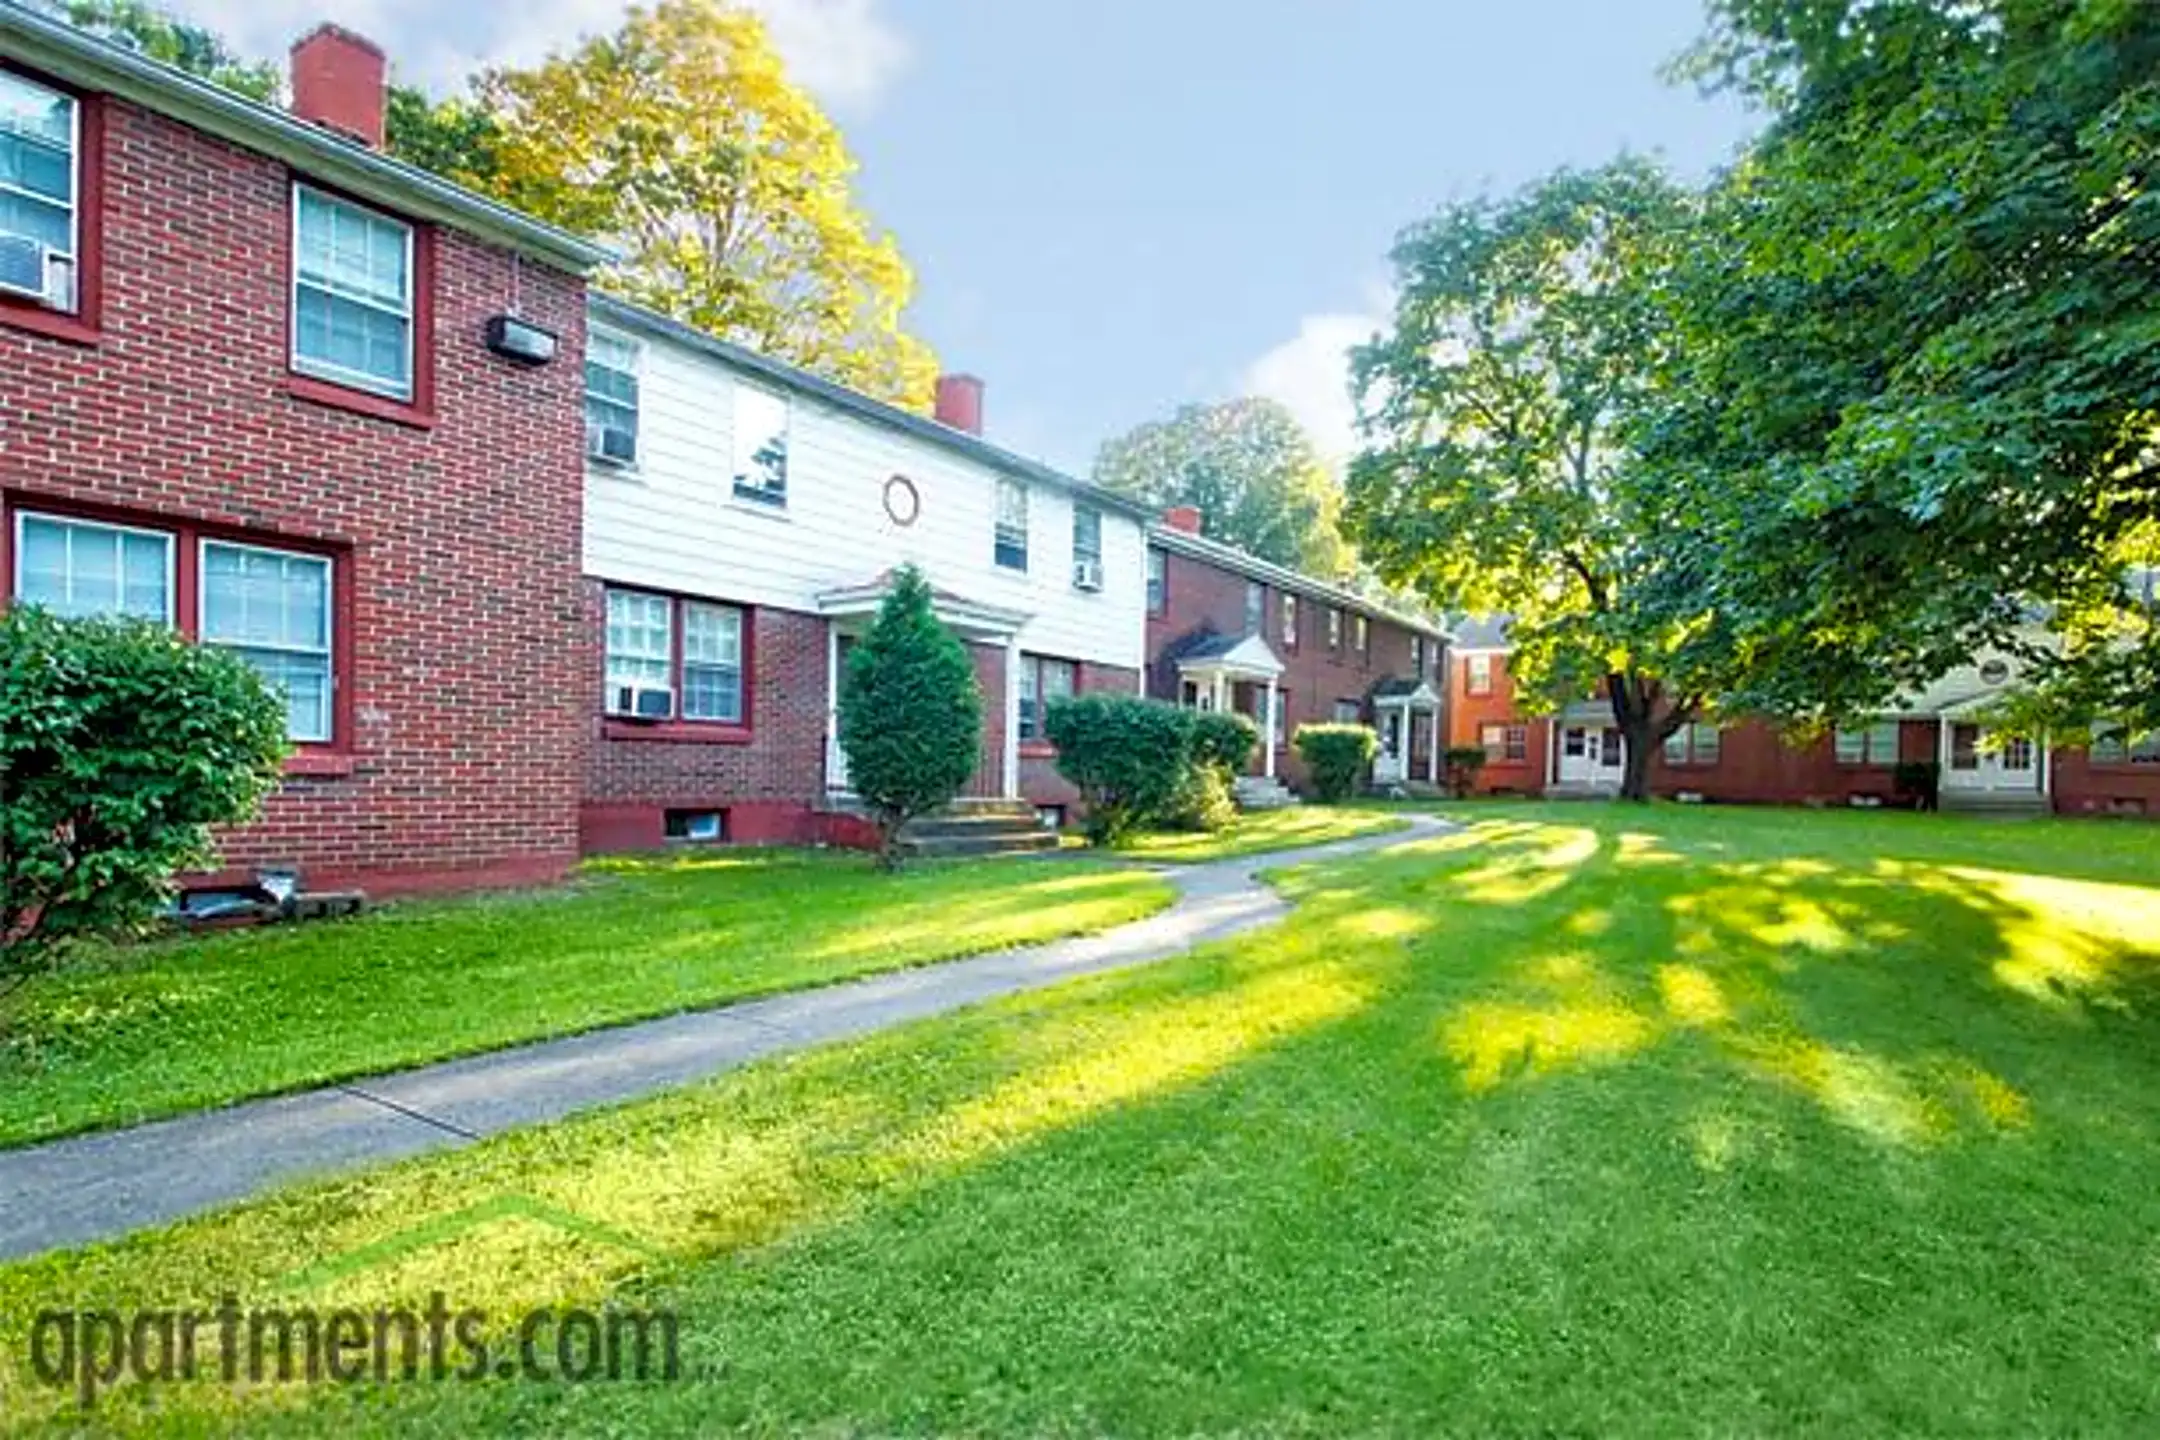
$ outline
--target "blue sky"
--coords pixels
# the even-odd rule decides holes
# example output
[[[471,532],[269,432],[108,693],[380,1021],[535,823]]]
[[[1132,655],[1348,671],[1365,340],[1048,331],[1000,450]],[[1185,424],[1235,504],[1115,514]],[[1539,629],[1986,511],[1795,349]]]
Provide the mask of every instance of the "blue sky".
[[[861,164],[860,196],[913,262],[919,283],[910,321],[948,365],[984,376],[990,437],[1068,468],[1086,468],[1099,442],[1189,400],[1268,392],[1292,405],[1330,449],[1343,444],[1348,414],[1342,348],[1368,334],[1387,308],[1387,252],[1396,231],[1446,200],[1515,187],[1560,164],[1593,165],[1625,147],[1660,154],[1680,172],[1698,176],[1727,157],[1752,124],[1735,106],[1663,84],[1657,70],[1699,31],[1702,0],[754,0],[795,72],[839,119]],[[179,0],[179,7],[268,55],[320,18],[334,18],[382,42],[403,74],[439,89],[479,63],[527,61],[619,18],[623,0],[487,0],[446,8],[437,0]]]

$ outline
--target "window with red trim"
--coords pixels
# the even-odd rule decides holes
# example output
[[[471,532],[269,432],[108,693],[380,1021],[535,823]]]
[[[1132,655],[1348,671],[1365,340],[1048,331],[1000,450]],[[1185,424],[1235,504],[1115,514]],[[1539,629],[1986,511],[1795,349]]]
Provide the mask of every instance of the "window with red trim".
[[[614,717],[655,721],[682,721],[734,727],[747,725],[745,645],[746,616],[741,608],[720,603],[611,586],[606,593],[605,712]]]
[[[180,525],[114,520],[26,506],[11,512],[9,594],[15,603],[33,604],[67,617],[129,616],[168,625],[204,645],[228,650],[255,668],[286,701],[289,738],[308,746],[332,746],[339,740],[338,560],[330,554]]]
[[[1078,670],[1076,662],[1023,653],[1020,659],[1019,684],[1019,739],[1028,742],[1047,740],[1043,721],[1048,705],[1055,701],[1072,697],[1077,689]]]
[[[80,340],[95,339],[101,222],[101,110],[97,99],[0,63],[0,319],[43,333]]]

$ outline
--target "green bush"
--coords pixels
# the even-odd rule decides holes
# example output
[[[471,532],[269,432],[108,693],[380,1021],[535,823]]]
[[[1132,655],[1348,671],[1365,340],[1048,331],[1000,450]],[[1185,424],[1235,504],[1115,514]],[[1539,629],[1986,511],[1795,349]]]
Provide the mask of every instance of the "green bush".
[[[1488,758],[1483,748],[1479,746],[1448,747],[1443,753],[1442,759],[1450,792],[1458,799],[1468,796]]]
[[[981,752],[982,701],[973,666],[964,646],[934,614],[931,588],[918,570],[908,565],[899,570],[871,628],[850,652],[838,708],[839,740],[847,761],[849,785],[870,810],[880,834],[880,861],[888,870],[899,863],[898,833],[908,820],[951,802],[974,772]]]
[[[1194,762],[1186,766],[1170,802],[1160,814],[1151,818],[1150,823],[1170,830],[1205,833],[1219,831],[1235,821],[1237,812],[1230,772],[1217,764]]]
[[[1322,801],[1339,802],[1356,792],[1366,768],[1378,750],[1377,736],[1369,726],[1349,724],[1308,724],[1299,726],[1292,741],[1306,766],[1315,792]]]
[[[1086,810],[1086,834],[1093,845],[1114,844],[1142,822],[1168,811],[1189,768],[1193,719],[1191,711],[1130,695],[1095,693],[1050,703],[1045,718],[1045,735],[1056,746],[1058,771],[1080,791]]]
[[[1234,712],[1195,712],[1192,725],[1191,757],[1197,765],[1217,767],[1232,777],[1245,770],[1258,743],[1258,728],[1250,718]]]
[[[79,937],[137,932],[155,917],[179,872],[212,868],[217,862],[209,828],[247,821],[279,782],[287,745],[285,704],[245,662],[228,652],[190,644],[172,630],[138,621],[57,618],[36,607],[18,606],[0,615],[0,990],[53,965],[66,945]]]

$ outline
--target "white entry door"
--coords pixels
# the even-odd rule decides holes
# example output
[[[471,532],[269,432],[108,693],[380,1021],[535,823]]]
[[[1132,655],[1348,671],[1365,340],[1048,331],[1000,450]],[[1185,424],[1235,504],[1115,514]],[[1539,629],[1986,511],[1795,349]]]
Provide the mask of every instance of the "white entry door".
[[[1999,745],[1990,744],[1984,727],[1970,722],[1949,722],[1949,757],[1940,779],[1943,787],[1964,790],[2035,791],[2038,787],[2038,766],[2035,748],[2031,740],[2011,738],[2002,740]]]
[[[1623,739],[1616,727],[1566,726],[1561,730],[1557,780],[1562,785],[1597,785],[1618,783],[1623,765]]]
[[[1400,783],[1406,777],[1405,746],[1405,712],[1399,707],[1390,707],[1380,710],[1380,745],[1374,761],[1374,779],[1378,784]]]

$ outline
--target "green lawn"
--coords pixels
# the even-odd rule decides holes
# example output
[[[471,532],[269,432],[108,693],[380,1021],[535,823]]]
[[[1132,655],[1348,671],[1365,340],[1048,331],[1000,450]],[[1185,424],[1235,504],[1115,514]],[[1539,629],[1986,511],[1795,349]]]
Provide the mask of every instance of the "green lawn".
[[[862,1433],[2144,1434],[2160,1402],[2160,828],[1586,805],[1475,807],[1472,831],[1286,874],[1298,911],[1284,926],[1156,966],[1076,982],[745,1071],[643,1104],[286,1195],[134,1241],[0,1269],[0,1414],[73,1416],[22,1367],[35,1310],[143,1303],[416,1304],[433,1290],[492,1311],[605,1298],[680,1312],[689,1379],[650,1386],[517,1383],[125,1390],[100,1403],[101,1421],[350,1434]]]
[[[1408,822],[1379,808],[1347,808],[1318,805],[1301,805],[1277,810],[1241,814],[1231,826],[1216,833],[1147,832],[1131,837],[1117,852],[1143,860],[1190,863],[1239,858],[1403,829]]]
[[[613,1023],[1106,928],[1150,914],[1171,902],[1170,887],[1142,872],[1081,862],[922,864],[894,877],[877,873],[863,855],[731,850],[692,857],[594,861],[570,887],[393,906],[354,920],[271,927],[106,951],[70,973],[32,983],[0,1015],[0,1145],[132,1121]]]

